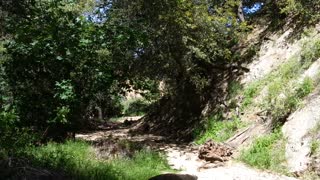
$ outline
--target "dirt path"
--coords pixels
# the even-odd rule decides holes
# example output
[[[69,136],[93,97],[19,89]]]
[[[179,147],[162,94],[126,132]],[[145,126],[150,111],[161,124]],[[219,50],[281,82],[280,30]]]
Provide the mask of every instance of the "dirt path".
[[[152,149],[162,151],[166,154],[168,162],[173,169],[181,171],[180,174],[189,174],[196,175],[199,180],[213,180],[217,179],[222,180],[261,180],[290,179],[296,179],[288,177],[277,175],[270,173],[257,170],[248,167],[240,163],[232,161],[227,162],[218,164],[208,163],[198,158],[198,151],[199,147],[195,145],[191,144],[187,144],[175,143],[169,141],[165,137],[148,134],[138,135],[131,135],[129,132],[131,128],[122,126],[120,123],[118,127],[114,127],[108,130],[102,130],[94,132],[82,134],[77,134],[75,138],[83,139],[89,141],[97,141],[107,139],[111,139],[117,142],[122,141],[129,141],[135,143],[141,144]]]

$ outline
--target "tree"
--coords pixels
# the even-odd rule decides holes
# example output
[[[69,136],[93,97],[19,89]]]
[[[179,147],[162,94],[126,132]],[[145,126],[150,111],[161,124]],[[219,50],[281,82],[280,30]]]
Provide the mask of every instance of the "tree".
[[[127,23],[129,24],[140,24],[142,34],[139,46],[136,47],[136,57],[132,59],[134,65],[134,69],[139,72],[141,77],[146,77],[156,80],[161,80],[165,82],[167,88],[168,94],[160,100],[158,108],[151,112],[146,116],[146,120],[155,125],[154,129],[161,129],[168,126],[172,127],[173,134],[176,134],[176,130],[184,126],[184,129],[190,127],[197,123],[201,117],[208,104],[217,104],[219,100],[217,93],[221,93],[222,89],[222,83],[228,78],[232,79],[230,72],[237,67],[236,60],[231,49],[237,42],[238,34],[246,27],[237,21],[237,11],[233,11],[239,7],[237,3],[228,3],[221,7],[216,5],[212,14],[209,10],[210,4],[206,1],[151,1],[141,0],[132,2],[133,6],[123,8],[129,10]]]
[[[10,57],[5,63],[5,70],[8,78],[9,86],[11,87],[17,112],[21,120],[21,126],[34,127],[38,130],[48,132],[48,136],[55,138],[63,137],[66,132],[80,128],[92,115],[92,113],[98,107],[111,116],[116,113],[119,99],[117,91],[122,88],[118,85],[121,84],[117,78],[121,72],[115,70],[116,68],[112,59],[112,55],[108,49],[108,41],[101,30],[99,30],[100,26],[87,20],[82,11],[78,9],[77,3],[70,1],[37,1],[31,8],[30,13],[25,17],[13,17],[6,27],[9,33],[13,35],[12,39],[6,44],[7,52]]]

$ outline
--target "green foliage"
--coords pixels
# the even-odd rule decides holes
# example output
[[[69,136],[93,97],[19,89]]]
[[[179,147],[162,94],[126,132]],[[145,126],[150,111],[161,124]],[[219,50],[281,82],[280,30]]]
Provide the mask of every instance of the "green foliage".
[[[307,66],[311,63],[315,61],[319,58],[320,58],[320,38],[318,37],[311,36],[309,41],[305,42],[304,43],[302,47],[303,48],[301,54],[301,60],[302,64],[306,67]]]
[[[304,78],[303,82],[300,84],[298,86],[295,92],[297,98],[301,98],[300,99],[305,97],[311,93],[314,89],[314,83],[312,79],[307,77],[308,78]]]
[[[136,98],[138,99],[133,99],[124,101],[123,104],[124,108],[123,112],[124,116],[139,116],[145,114],[147,112],[149,105],[150,107],[150,102],[149,102],[143,98]]]
[[[319,151],[320,147],[320,141],[318,140],[314,140],[312,141],[311,142],[311,151],[310,149],[311,153],[310,151],[311,155],[317,154],[316,153]]]
[[[214,2],[209,3],[203,0],[195,2],[189,1],[174,1],[170,2],[157,0],[152,2],[145,0],[141,8],[146,10],[145,20],[150,26],[145,28],[147,29],[149,41],[143,48],[146,52],[141,56],[142,60],[148,60],[148,64],[138,64],[142,67],[147,66],[146,71],[151,78],[162,78],[166,83],[171,93],[179,93],[178,91],[185,88],[186,84],[190,85],[200,92],[210,85],[211,77],[217,75],[215,70],[223,67],[235,60],[230,48],[238,42],[238,34],[246,27],[241,24],[237,23],[237,16],[233,10],[238,4],[234,1],[228,1],[222,6],[215,6],[215,13],[211,15],[207,8]],[[233,27],[227,28],[226,23],[231,23]]]
[[[75,100],[74,88],[73,87],[71,83],[71,80],[62,80],[62,82],[56,82],[56,92],[57,92],[54,96],[55,99],[56,97],[59,101],[60,99],[60,105],[56,110],[56,115],[53,120],[48,120],[48,123],[55,123],[64,124],[68,123],[68,119],[70,111],[69,103],[70,103]]]
[[[320,123],[317,123],[315,127],[309,132],[309,136],[312,138],[311,143],[311,156],[319,156],[320,154],[320,139],[319,141],[318,137],[320,133]]]
[[[299,65],[296,61],[290,61],[283,65],[277,70],[275,78],[272,81],[268,86],[268,92],[265,103],[263,105],[268,111],[273,119],[274,124],[278,123],[290,113],[297,109],[304,97],[311,93],[314,88],[314,84],[313,80],[309,78],[305,78],[302,82],[295,82],[294,79],[303,71],[303,66]]]
[[[233,83],[232,81],[228,87],[228,99],[231,99],[236,97],[236,95],[238,95],[243,88],[241,84],[239,82],[233,81]]]
[[[56,88],[57,94],[56,92],[55,97],[59,98],[60,100],[71,101],[75,98],[74,95],[75,97],[74,93],[74,89],[71,83],[71,80],[62,80],[62,82],[56,82]]]
[[[211,139],[218,142],[223,142],[225,141],[234,135],[237,130],[245,126],[245,124],[237,118],[235,118],[231,120],[222,120],[222,119],[221,115],[215,115],[209,118],[208,117],[207,123],[205,126],[205,131],[201,133],[199,132],[201,131],[195,132],[196,139],[196,143],[198,144],[202,144],[208,140]]]
[[[252,102],[254,98],[258,93],[261,87],[261,84],[257,83],[253,83],[248,86],[248,87],[244,89],[243,96],[242,107],[241,105],[242,109],[243,109],[247,107],[252,104]]]
[[[115,168],[119,171],[121,171],[121,174],[118,179],[133,179],[131,180],[140,179],[147,179],[156,175],[163,173],[164,171],[168,172],[172,171],[167,163],[164,156],[158,153],[147,150],[143,150],[138,152],[137,152],[132,159],[117,159],[111,162]]]
[[[62,170],[72,177],[78,179],[133,179],[146,179],[159,174],[163,171],[170,169],[163,156],[158,153],[146,150],[142,150],[134,154],[133,158],[121,158],[104,161],[94,158],[95,156],[94,151],[90,145],[84,142],[77,141],[75,142],[67,141],[65,144],[49,143],[45,146],[29,148],[26,153],[33,161],[34,165],[51,168],[58,170]]]
[[[266,169],[273,170],[277,172],[286,173],[286,170],[284,165],[285,159],[285,143],[282,137],[281,131],[278,128],[276,131],[268,135],[257,138],[249,148],[247,149],[242,150],[239,159],[244,162],[251,166],[256,167],[262,169]]]
[[[32,132],[30,128],[25,128],[17,127],[18,121],[19,123],[19,118],[16,114],[14,110],[15,109],[0,109],[0,157],[1,159],[1,154],[6,156],[10,156],[16,154],[18,154],[22,149],[32,145],[36,140],[37,140],[38,136]]]
[[[278,2],[277,2],[281,8],[281,13],[284,13],[292,16],[296,16],[300,18],[302,20],[307,21],[304,23],[309,23],[316,22],[320,17],[320,15],[316,12],[318,12],[320,8],[320,4],[318,1],[308,0],[282,0]]]
[[[12,102],[13,97],[8,84],[7,77],[5,73],[5,69],[3,65],[8,59],[8,56],[5,55],[6,51],[3,45],[4,41],[0,41],[0,158],[5,158],[5,156],[9,156],[16,153],[21,149],[30,145],[36,140],[36,135],[32,133],[32,132],[29,128],[16,126],[19,124],[20,119]]]
[[[109,39],[109,35],[105,35],[104,28],[94,23],[87,20],[80,9],[85,6],[73,1],[35,1],[35,3],[30,5],[31,11],[27,17],[20,17],[14,16],[9,18],[6,27],[7,32],[13,34],[6,44],[6,54],[9,58],[3,63],[7,81],[9,87],[13,97],[12,101],[20,118],[20,125],[28,127],[36,127],[36,130],[44,131],[47,127],[57,127],[62,132],[78,129],[91,117],[98,116],[94,113],[98,106],[105,116],[110,116],[120,113],[118,106],[120,101],[119,95],[123,90],[121,83],[126,80],[122,75],[121,65],[116,67],[113,61],[119,60],[112,57],[114,54],[110,46],[112,38]],[[102,53],[104,50],[112,53]]]

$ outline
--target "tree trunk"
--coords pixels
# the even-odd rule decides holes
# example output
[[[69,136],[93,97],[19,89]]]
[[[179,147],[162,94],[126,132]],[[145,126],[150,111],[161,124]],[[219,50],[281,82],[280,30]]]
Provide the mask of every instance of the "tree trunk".
[[[243,10],[243,2],[241,1],[239,2],[238,11],[238,17],[240,21],[240,22],[244,22],[245,20]]]

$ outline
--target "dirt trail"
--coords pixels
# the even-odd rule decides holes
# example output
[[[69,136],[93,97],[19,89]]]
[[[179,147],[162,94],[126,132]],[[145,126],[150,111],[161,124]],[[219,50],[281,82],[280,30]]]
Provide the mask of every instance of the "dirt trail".
[[[198,158],[198,152],[199,146],[192,144],[184,144],[171,142],[167,139],[165,137],[148,134],[141,134],[134,135],[130,134],[130,127],[124,127],[122,123],[117,126],[110,129],[97,131],[89,133],[81,134],[77,134],[75,138],[83,139],[89,141],[97,141],[107,139],[111,139],[117,141],[125,140],[130,142],[142,144],[152,149],[160,151],[165,152],[168,162],[173,169],[180,170],[182,174],[187,174],[196,175],[199,180],[213,180],[217,179],[230,180],[261,180],[290,179],[296,179],[289,177],[277,175],[253,169],[242,164],[237,162],[231,161],[225,163],[215,164],[206,162]]]

